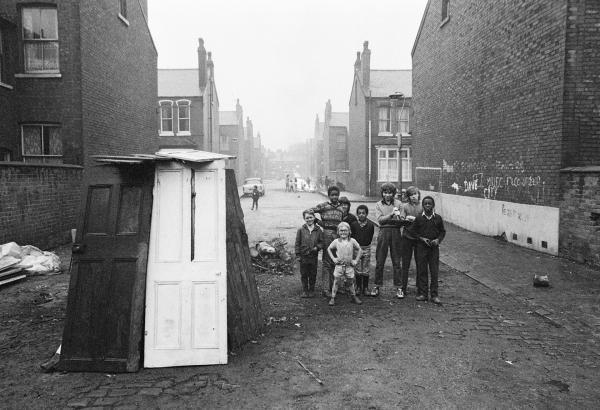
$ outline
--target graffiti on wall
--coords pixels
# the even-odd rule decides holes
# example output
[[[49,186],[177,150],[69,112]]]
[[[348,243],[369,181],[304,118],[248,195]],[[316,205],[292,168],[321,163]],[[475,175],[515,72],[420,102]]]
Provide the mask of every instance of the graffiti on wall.
[[[450,163],[443,161],[442,174],[443,183],[442,192],[471,196],[481,197],[485,199],[502,200],[527,203],[540,203],[544,201],[546,194],[546,184],[542,177],[538,174],[528,171],[522,161],[508,162],[496,161],[492,163],[481,161],[457,161]]]

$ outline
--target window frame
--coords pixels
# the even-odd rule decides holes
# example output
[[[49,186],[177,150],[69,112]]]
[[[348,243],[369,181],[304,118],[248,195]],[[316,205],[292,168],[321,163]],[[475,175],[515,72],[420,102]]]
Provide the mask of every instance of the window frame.
[[[60,42],[58,18],[58,11],[56,5],[46,4],[48,5],[25,5],[20,8],[20,32],[21,50],[23,58],[22,65],[23,73],[26,75],[30,75],[34,76],[39,75],[53,75],[60,74]],[[42,10],[50,10],[54,12],[53,20],[56,37],[52,38],[25,38],[25,14],[27,10],[42,12]],[[46,69],[27,69],[27,55],[31,55],[27,51],[27,44],[49,44],[51,43],[56,44],[56,68]],[[42,56],[42,67],[46,60]]]
[[[187,99],[176,100],[175,104],[177,107],[177,130],[176,135],[187,136],[191,136],[191,101]],[[181,131],[181,123],[182,117],[180,117],[180,113],[179,106],[187,106],[187,112],[188,116],[183,118],[183,120],[187,120],[187,130]]]
[[[377,114],[378,121],[378,136],[387,136],[392,135],[391,130],[391,107],[388,105],[378,105],[378,116]],[[384,118],[380,118],[382,117],[381,113],[385,110],[388,117]],[[386,125],[382,131],[382,124],[386,124]]]
[[[171,100],[159,100],[159,111],[160,121],[159,136],[175,136],[174,129],[174,113],[173,108],[174,102]],[[171,130],[166,132],[163,128],[163,121],[166,121],[163,118],[163,105],[169,105],[171,114],[170,120],[171,122]],[[165,119],[169,121],[169,118]]]
[[[396,130],[403,135],[410,134],[410,110],[407,106],[396,109]],[[400,115],[406,113],[406,119],[402,119]],[[402,129],[402,125],[405,125],[405,130]]]
[[[402,167],[402,182],[412,182],[412,164],[411,149],[407,147],[400,148],[402,153],[407,155],[398,155],[398,147],[390,146],[376,146],[377,164],[377,182],[398,182],[398,164],[400,163]],[[396,165],[395,166],[394,174],[390,179],[390,170],[389,166],[390,160],[394,160]],[[382,178],[382,173],[381,160],[385,160],[385,167],[387,168],[386,179]],[[396,157],[392,158],[389,155],[390,151],[394,153]],[[384,152],[386,153],[385,157],[380,156]],[[401,161],[398,161],[399,157]]]
[[[29,158],[41,158],[43,162],[47,162],[46,159],[55,159],[64,157],[64,152],[62,148],[62,137],[60,133],[61,126],[59,124],[47,123],[24,123],[20,124],[21,138],[21,155],[23,159],[23,162],[27,162],[26,159]],[[24,132],[25,127],[40,127],[40,139],[41,137],[40,145],[42,153],[40,154],[31,154],[25,153]],[[61,141],[61,154],[45,154],[46,148],[44,142],[44,128],[55,128],[59,130],[59,137]]]

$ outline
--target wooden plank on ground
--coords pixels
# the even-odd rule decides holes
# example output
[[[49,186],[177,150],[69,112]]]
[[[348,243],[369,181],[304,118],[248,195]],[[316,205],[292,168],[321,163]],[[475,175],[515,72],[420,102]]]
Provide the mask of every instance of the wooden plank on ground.
[[[16,275],[18,276],[11,277],[6,279],[0,280],[0,286],[6,285],[6,284],[14,282],[26,278],[26,275]]]

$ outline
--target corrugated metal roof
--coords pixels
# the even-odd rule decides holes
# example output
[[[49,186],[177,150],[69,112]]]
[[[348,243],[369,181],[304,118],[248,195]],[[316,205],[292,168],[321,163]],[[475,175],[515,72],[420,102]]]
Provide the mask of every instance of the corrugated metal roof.
[[[238,125],[237,111],[219,111],[219,125]]]
[[[202,95],[200,90],[198,69],[158,69],[158,97],[179,97],[188,96],[193,97]]]
[[[349,121],[349,113],[347,112],[332,112],[331,114],[331,118],[329,124],[331,126],[333,126],[348,127]]]
[[[412,97],[412,70],[370,70],[370,88],[372,97],[386,97],[397,92],[401,93],[406,97]]]

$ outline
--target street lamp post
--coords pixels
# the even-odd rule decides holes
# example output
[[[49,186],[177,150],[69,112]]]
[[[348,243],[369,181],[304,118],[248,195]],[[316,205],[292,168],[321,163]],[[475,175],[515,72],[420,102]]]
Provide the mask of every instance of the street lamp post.
[[[393,94],[389,95],[391,108],[395,106],[394,102],[398,100],[402,99],[402,105],[399,112],[395,110],[390,110],[390,120],[392,121],[391,128],[392,134],[395,130],[396,133],[398,150],[397,165],[398,163],[398,177],[399,191],[401,196],[402,194],[402,138],[402,133],[400,127],[399,115],[401,117],[403,113],[405,101],[405,96],[400,92],[396,92]],[[396,121],[394,121],[394,116],[396,117]],[[396,124],[394,127],[394,123]]]

